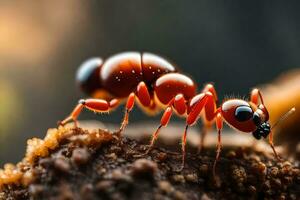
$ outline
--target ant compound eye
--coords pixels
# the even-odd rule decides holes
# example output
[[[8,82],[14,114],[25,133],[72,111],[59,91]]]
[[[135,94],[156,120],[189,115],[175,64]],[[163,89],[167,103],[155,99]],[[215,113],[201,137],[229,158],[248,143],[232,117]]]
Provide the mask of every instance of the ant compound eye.
[[[236,108],[235,113],[235,119],[236,117],[237,121],[242,122],[246,121],[252,118],[253,114],[253,112],[251,108],[247,106],[240,106]]]

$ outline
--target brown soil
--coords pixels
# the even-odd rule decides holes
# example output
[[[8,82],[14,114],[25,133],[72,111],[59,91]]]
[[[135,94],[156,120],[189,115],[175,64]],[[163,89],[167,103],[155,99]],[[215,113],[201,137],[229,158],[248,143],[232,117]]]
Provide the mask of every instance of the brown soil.
[[[160,148],[155,148],[148,156],[142,156],[147,146],[135,140],[117,136],[99,129],[97,133],[85,131],[77,127],[77,129],[69,129],[57,130],[57,132],[64,131],[62,135],[54,146],[47,146],[47,153],[32,157],[30,161],[25,161],[17,167],[21,174],[17,178],[9,182],[2,181],[0,199],[114,199],[118,200],[127,199],[139,200],[158,199],[203,199],[300,199],[300,175],[299,162],[278,162],[261,152],[257,152],[251,148],[224,148],[217,168],[218,180],[214,181],[212,175],[212,165],[215,155],[215,148],[208,149],[201,155],[194,154],[196,150],[189,147],[186,166],[182,172],[176,172],[181,163],[181,156],[178,152],[179,148],[177,143],[167,150]],[[19,167],[23,166],[22,171]]]

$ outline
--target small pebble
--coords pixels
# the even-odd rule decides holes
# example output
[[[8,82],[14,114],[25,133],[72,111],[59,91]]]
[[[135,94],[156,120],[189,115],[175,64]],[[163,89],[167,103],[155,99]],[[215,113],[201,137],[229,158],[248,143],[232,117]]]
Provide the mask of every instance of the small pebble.
[[[110,153],[112,154],[107,154],[104,156],[112,160],[116,160],[117,159],[117,155],[114,153]]]
[[[230,151],[226,154],[226,158],[227,157],[230,159],[234,158],[235,156],[236,158],[236,152],[232,150]]]
[[[277,178],[278,179],[274,179],[271,181],[272,187],[279,189],[281,188],[281,180]]]
[[[165,161],[167,158],[167,153],[161,152],[159,153],[158,153],[156,158],[161,162]]]
[[[297,198],[295,194],[290,194],[289,196],[291,200],[296,200]]]
[[[269,190],[271,188],[270,181],[268,180],[264,182],[263,185],[263,189],[265,190]]]
[[[183,192],[179,191],[175,191],[174,194],[174,199],[177,200],[186,200],[187,198],[185,194]]]
[[[257,162],[259,163],[255,163],[252,165],[253,169],[257,172],[256,173],[264,175],[266,175],[267,169],[266,165],[262,162]]]
[[[254,195],[255,195],[256,191],[257,191],[255,186],[251,185],[248,187],[248,190],[249,194]]]
[[[150,160],[144,159],[137,159],[132,165],[132,167],[131,172],[133,176],[138,177],[153,177],[158,169],[156,163]]]
[[[115,180],[130,182],[132,182],[132,178],[128,175],[119,169],[116,169],[112,171],[111,176],[112,179]]]
[[[97,191],[102,192],[106,192],[110,190],[112,190],[113,186],[113,181],[107,180],[102,180],[104,181],[99,181],[96,185],[95,187]]]
[[[82,165],[87,163],[88,162],[90,158],[90,154],[86,148],[78,148],[74,150],[72,154],[72,158],[71,158],[74,163],[78,165]]]
[[[32,197],[36,197],[38,196],[44,191],[44,187],[41,185],[34,184],[30,185],[28,190],[29,190],[30,195],[34,196]]]
[[[288,177],[284,177],[282,181],[286,184],[288,185],[292,183],[293,179],[292,178],[287,176]]]
[[[207,164],[204,164],[199,167],[200,175],[202,175],[206,176],[209,170],[209,168]]]
[[[270,175],[273,177],[277,177],[277,176],[279,173],[279,169],[276,167],[272,167],[270,170]]]
[[[174,191],[174,189],[171,184],[167,181],[160,181],[158,184],[159,189],[163,192],[167,194],[169,194]]]
[[[68,173],[70,169],[71,168],[69,163],[68,160],[62,157],[58,158],[56,158],[54,162],[54,167],[58,170],[65,173]]]
[[[44,158],[39,160],[39,164],[43,167],[46,168],[50,167],[53,163],[53,160],[50,158]]]
[[[251,154],[248,158],[248,160],[252,160],[258,162],[262,161],[261,160],[259,156],[254,154]]]
[[[211,200],[213,199],[209,198],[207,194],[205,192],[201,197],[200,199],[203,200]]]
[[[117,146],[113,146],[110,150],[116,154],[119,155],[121,152],[122,154],[122,150],[123,151],[121,147]]]
[[[193,174],[187,174],[185,177],[185,179],[189,182],[197,183],[198,181],[198,175],[195,173],[191,173]]]
[[[93,191],[93,185],[89,183],[90,184],[85,184],[81,187],[80,191],[81,195],[85,197],[86,199],[90,199],[88,198],[89,196]]]
[[[247,177],[247,175],[244,168],[240,166],[241,167],[234,166],[233,169],[232,174],[232,178],[238,183],[242,183],[246,181]]]
[[[285,194],[281,194],[279,198],[279,200],[285,200],[286,199],[286,195]]]
[[[185,183],[185,179],[183,175],[177,174],[179,175],[173,175],[172,178],[175,182],[180,183]]]

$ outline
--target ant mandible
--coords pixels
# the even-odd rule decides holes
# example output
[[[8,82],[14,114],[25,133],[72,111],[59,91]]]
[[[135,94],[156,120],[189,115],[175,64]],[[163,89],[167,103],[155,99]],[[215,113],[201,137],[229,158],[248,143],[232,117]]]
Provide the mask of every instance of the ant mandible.
[[[157,129],[153,134],[147,153],[151,150],[158,136],[160,129],[168,124],[173,112],[186,118],[186,124],[182,140],[182,164],[180,170],[183,169],[185,162],[186,137],[188,128],[196,123],[200,116],[201,111],[204,110],[203,120],[204,124],[204,134],[210,127],[214,120],[218,133],[217,148],[217,152],[213,168],[213,172],[214,178],[217,160],[219,159],[221,148],[221,133],[223,126],[223,120],[232,127],[240,131],[251,133],[257,139],[266,138],[269,134],[269,143],[274,153],[275,157],[279,159],[273,144],[273,135],[269,121],[269,114],[264,103],[261,93],[258,89],[253,89],[251,93],[249,102],[239,99],[230,99],[225,101],[217,108],[217,93],[212,84],[207,84],[199,94],[196,94],[196,86],[193,80],[187,76],[178,72],[176,68],[172,63],[161,57],[151,53],[125,52],[113,56],[104,61],[100,58],[93,58],[88,60],[81,65],[77,72],[77,80],[82,90],[93,98],[79,100],[78,104],[70,115],[59,124],[63,125],[72,120],[77,127],[77,119],[83,108],[99,113],[103,112],[107,112],[117,107],[123,100],[127,98],[125,115],[118,132],[121,133],[125,128],[128,123],[129,114],[133,107],[136,97],[139,106],[148,114],[156,114],[159,110],[164,110],[160,123]],[[205,135],[202,133],[200,145],[202,149]]]

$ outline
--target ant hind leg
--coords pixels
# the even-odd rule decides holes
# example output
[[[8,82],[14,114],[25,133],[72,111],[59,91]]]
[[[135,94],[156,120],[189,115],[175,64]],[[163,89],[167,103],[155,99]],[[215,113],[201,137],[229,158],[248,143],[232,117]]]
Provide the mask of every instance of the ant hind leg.
[[[78,117],[82,111],[83,108],[86,108],[91,111],[99,113],[103,112],[107,112],[112,108],[116,106],[118,102],[116,99],[114,99],[109,102],[105,101],[107,100],[99,99],[81,99],[68,117],[63,120],[64,121],[59,122],[59,125],[63,126],[68,123],[68,122],[73,120],[74,122],[74,126],[77,127],[78,127]]]
[[[172,115],[172,109],[170,105],[169,107],[167,107],[164,113],[161,118],[161,122],[157,129],[156,130],[152,135],[150,143],[148,148],[144,155],[146,155],[152,150],[156,140],[157,140],[159,133],[160,129],[163,127],[167,126]]]
[[[167,126],[171,117],[173,110],[172,111],[173,107],[177,112],[180,116],[181,115],[185,114],[187,109],[186,102],[186,101],[183,95],[182,94],[178,94],[173,98],[172,98],[167,107],[163,115],[162,115],[160,124],[156,130],[152,135],[152,137],[148,150],[144,153],[147,154],[151,151],[157,138],[160,130],[163,127]]]

